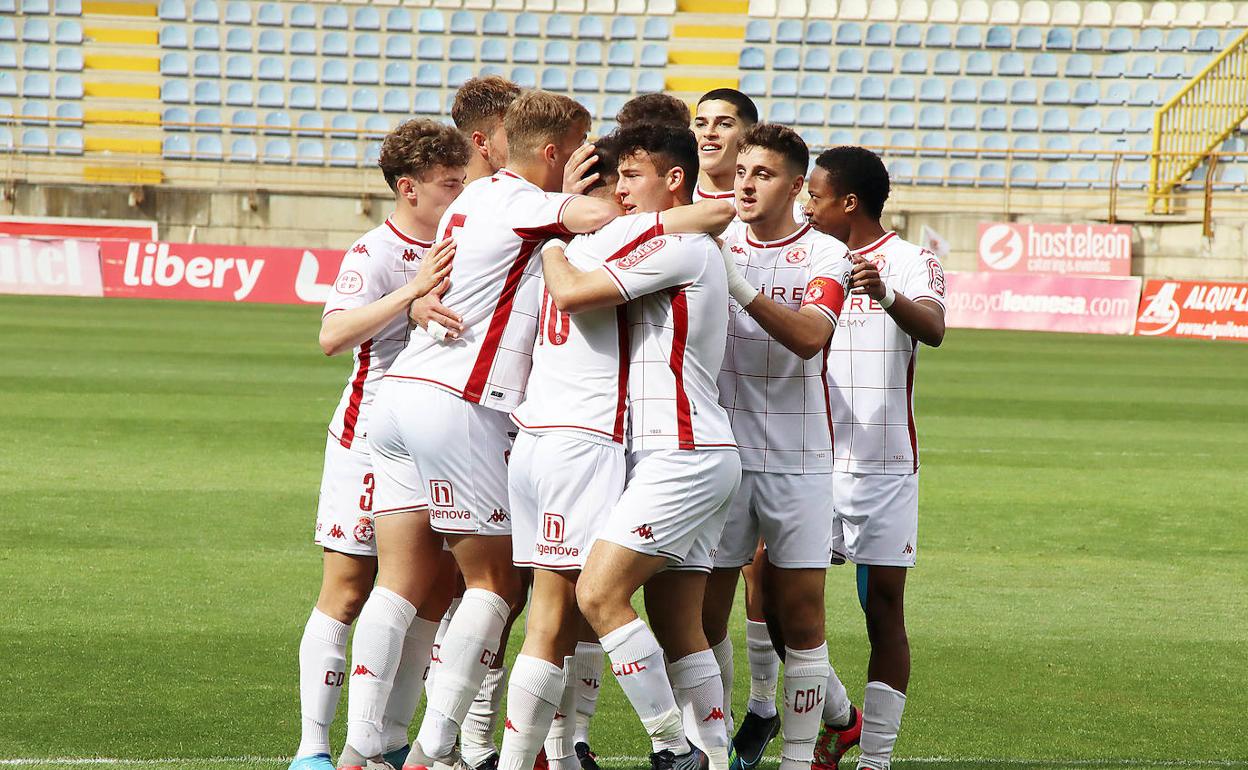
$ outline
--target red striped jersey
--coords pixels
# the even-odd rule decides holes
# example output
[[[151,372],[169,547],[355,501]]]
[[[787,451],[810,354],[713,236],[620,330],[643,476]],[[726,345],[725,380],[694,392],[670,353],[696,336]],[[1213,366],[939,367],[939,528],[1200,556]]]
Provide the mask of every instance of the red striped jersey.
[[[772,338],[741,306],[731,301],[728,339],[723,366],[718,379],[721,402],[730,415],[744,470],[778,473],[831,473],[833,469],[833,440],[826,357],[823,353],[805,361]],[[769,243],[756,240],[746,225],[736,220],[723,235],[724,246],[745,278],[768,298],[795,311],[805,303],[812,304],[835,325],[845,294],[846,281],[851,267],[846,246],[834,237],[815,231],[809,224],[795,225],[794,233]],[[807,293],[816,286],[817,299]]]
[[[624,257],[602,265],[626,299],[630,338],[629,379],[631,450],[729,448],[736,447],[727,413],[720,405],[716,378],[722,364],[728,321],[727,283],[721,252],[710,236],[667,234],[648,240]]]
[[[574,314],[560,313],[552,297],[543,289],[533,361],[525,399],[511,416],[515,424],[530,432],[573,431],[596,439],[623,444],[625,437],[629,355],[627,317],[625,306],[594,309]],[[566,256],[573,267],[589,273],[605,264],[629,258],[639,245],[663,233],[659,213],[645,213],[619,217],[595,233],[577,236],[567,245]]]
[[[401,232],[395,224],[388,220],[380,226],[366,233],[347,250],[326,303],[323,317],[335,312],[354,309],[371,303],[404,286],[417,274],[423,257],[431,245]],[[371,339],[355,348],[353,369],[328,429],[344,447],[367,451],[367,424],[369,409],[381,379],[408,342],[410,324],[405,314],[399,314]]]
[[[439,343],[427,335],[413,335],[386,377],[427,383],[489,408],[510,412],[522,401],[530,369],[541,298],[539,246],[548,239],[572,235],[562,223],[563,210],[577,196],[548,192],[505,169],[469,184],[446,211],[439,225],[438,238],[453,237],[457,247],[450,281],[452,285],[441,301],[462,317],[465,329],[458,340]]]
[[[907,335],[877,303],[864,294],[851,294],[846,300],[827,358],[835,438],[835,470],[854,473],[913,474],[919,466],[913,399],[915,370],[917,361],[917,341]],[[928,300],[944,306],[945,282],[941,263],[934,254],[889,232],[874,243],[853,252],[876,264],[884,284],[912,300]]]

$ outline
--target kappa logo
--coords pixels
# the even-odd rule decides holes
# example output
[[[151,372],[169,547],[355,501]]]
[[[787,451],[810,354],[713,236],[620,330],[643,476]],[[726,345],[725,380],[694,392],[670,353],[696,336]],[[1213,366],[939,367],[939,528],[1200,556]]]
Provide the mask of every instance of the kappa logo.
[[[403,260],[407,262],[411,262],[417,259],[417,255],[415,250],[410,248],[404,250],[401,256]]]
[[[736,254],[745,255],[747,254],[746,250],[742,247],[734,244],[729,247],[730,252]]]
[[[358,253],[363,254],[366,256],[371,256],[368,251],[366,245],[362,243],[358,243],[351,249],[351,253]]]
[[[784,258],[787,263],[795,265],[801,263],[806,260],[808,253],[806,246],[795,246],[784,253]]]
[[[448,480],[432,479],[430,482],[430,497],[433,505],[440,507],[445,507],[449,508],[454,506],[454,497],[453,486]]]
[[[665,238],[661,237],[656,237],[639,246],[639,247],[629,254],[617,261],[616,266],[621,270],[628,270],[639,264],[647,258],[661,250],[666,244]]]
[[[907,555],[914,554],[914,549],[911,543],[907,543],[903,549],[903,554]]]
[[[510,719],[506,717],[505,722],[505,730],[509,730],[513,732],[519,732]]]
[[[376,675],[363,664],[358,664],[354,670],[352,676],[368,676],[376,678]]]
[[[492,523],[500,523],[508,520],[510,518],[505,510],[495,508],[488,519]]]
[[[639,538],[647,540],[654,541],[654,537],[651,526],[647,525],[641,525],[631,530],[631,532],[639,537]]]
[[[564,543],[565,521],[563,515],[548,512],[543,514],[543,535],[545,540],[550,543]]]
[[[723,710],[719,707],[713,707],[709,714],[701,721],[706,722],[716,720],[723,721],[725,717]]]
[[[600,681],[597,679],[586,678],[582,678],[580,681],[587,687],[594,689],[600,689]]]
[[[343,530],[340,525],[335,524],[329,531],[328,536],[335,539],[345,539],[345,535]]]
[[[374,537],[374,527],[373,520],[369,517],[363,515],[358,521],[353,530],[353,534],[356,541],[361,544],[371,542]]]
[[[557,711],[556,711],[553,719],[556,721],[566,718],[566,715]]]

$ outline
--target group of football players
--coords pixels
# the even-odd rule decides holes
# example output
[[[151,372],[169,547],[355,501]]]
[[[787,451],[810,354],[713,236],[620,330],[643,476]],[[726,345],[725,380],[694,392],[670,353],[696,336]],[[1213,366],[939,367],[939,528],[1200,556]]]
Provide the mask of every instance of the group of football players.
[[[753,101],[732,88],[709,91],[695,109],[664,93],[639,96],[624,106],[611,133],[587,142],[591,115],[573,99],[488,77],[468,81],[455,96],[452,127],[428,120],[408,120],[384,139],[378,164],[396,199],[392,215],[348,249],[325,308],[319,340],[326,355],[353,350],[354,368],[329,427],[316,530],[323,553],[323,582],[299,648],[302,737],[291,770],[331,770],[329,732],[343,684],[349,682],[347,736],[336,767],[598,770],[588,737],[605,658],[650,739],[652,770],[752,770],[779,733],[781,770],[834,770],[849,747],[861,745],[858,768],[887,769],[900,726],[911,664],[902,608],[906,572],[916,562],[919,465],[913,406],[917,345],[942,343],[944,276],[938,259],[880,224],[890,180],[879,157],[860,147],[829,148],[814,161],[797,132],[760,121]],[[848,560],[855,564],[871,649],[865,693],[856,708],[830,663],[825,636],[825,570]],[[744,571],[750,690],[743,714],[734,726],[731,611]],[[503,661],[512,625],[524,610],[523,644],[508,673]],[[427,704],[414,741],[408,731],[422,693]],[[646,620],[632,608],[637,589],[643,591]],[[345,661],[348,632],[355,623],[351,662]],[[499,716],[504,724],[501,748],[493,740]]]

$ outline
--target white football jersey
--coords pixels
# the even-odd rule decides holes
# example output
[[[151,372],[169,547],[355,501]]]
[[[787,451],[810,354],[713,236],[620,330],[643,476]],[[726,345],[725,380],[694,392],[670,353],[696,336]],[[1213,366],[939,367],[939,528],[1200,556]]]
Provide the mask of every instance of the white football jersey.
[[[525,399],[511,417],[518,426],[530,432],[571,431],[622,444],[625,437],[629,350],[626,306],[600,308],[574,314],[561,313],[543,287],[537,337]],[[595,233],[575,237],[567,247],[566,256],[573,267],[588,273],[608,262],[626,258],[640,244],[664,233],[658,212],[621,216]]]
[[[456,245],[450,288],[441,301],[461,316],[465,327],[458,340],[439,343],[428,335],[414,335],[386,377],[424,382],[494,410],[511,411],[522,400],[530,367],[541,297],[539,246],[548,239],[572,235],[562,223],[562,211],[577,196],[545,191],[504,168],[492,176],[470,183],[448,208],[439,225],[440,238],[453,237]]]
[[[388,219],[383,224],[363,235],[346,252],[326,303],[323,318],[335,312],[354,309],[371,303],[403,287],[417,274],[423,257],[432,244],[407,236]],[[353,370],[330,424],[329,431],[344,447],[367,451],[367,421],[369,410],[380,381],[407,343],[411,326],[406,315],[400,313],[371,339],[355,348]]]
[[[623,257],[602,265],[629,303],[627,309],[630,337],[629,374],[630,450],[726,448],[736,447],[729,419],[720,402],[715,379],[722,365],[728,321],[727,280],[719,247],[710,236],[668,234],[647,240]]]
[[[743,470],[777,473],[831,473],[833,469],[833,438],[825,354],[805,361],[775,340],[735,301],[730,303],[728,342],[718,380],[721,403],[728,411],[741,456]],[[808,287],[819,286],[816,307],[835,324],[843,303],[850,266],[846,245],[804,224],[787,237],[769,243],[753,239],[746,224],[736,221],[721,237],[743,276],[765,296],[795,311],[806,301]]]
[[[858,473],[910,474],[918,472],[919,464],[913,400],[918,341],[907,335],[877,303],[864,294],[851,294],[845,303],[828,355],[830,394],[835,436],[835,471]],[[945,280],[941,263],[934,254],[889,232],[873,244],[853,252],[876,264],[885,285],[913,300],[930,300],[944,306]]]

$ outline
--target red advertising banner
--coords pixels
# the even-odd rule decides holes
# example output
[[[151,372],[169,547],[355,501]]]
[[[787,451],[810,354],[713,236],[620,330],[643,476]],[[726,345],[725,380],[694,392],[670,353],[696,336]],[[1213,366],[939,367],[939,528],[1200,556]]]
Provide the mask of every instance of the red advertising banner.
[[[1239,340],[1248,342],[1248,284],[1195,281],[1148,280],[1134,331],[1137,335]]]
[[[0,294],[26,294],[101,297],[102,291],[98,243],[73,240],[35,240],[24,238],[0,237]]]
[[[147,241],[115,241],[100,244],[104,296],[240,302],[289,303],[324,303],[343,256],[339,250],[170,243]]]
[[[83,240],[136,239],[156,240],[158,236],[156,222],[81,218],[21,217],[0,217],[0,235]]]
[[[1126,225],[1037,224],[1030,223],[979,223],[978,249],[980,269],[984,271],[1057,275],[1129,276],[1131,272],[1131,227]]]
[[[946,321],[951,327],[1107,334],[1132,334],[1141,293],[1139,277],[1105,278],[989,273],[946,272],[948,285]]]

